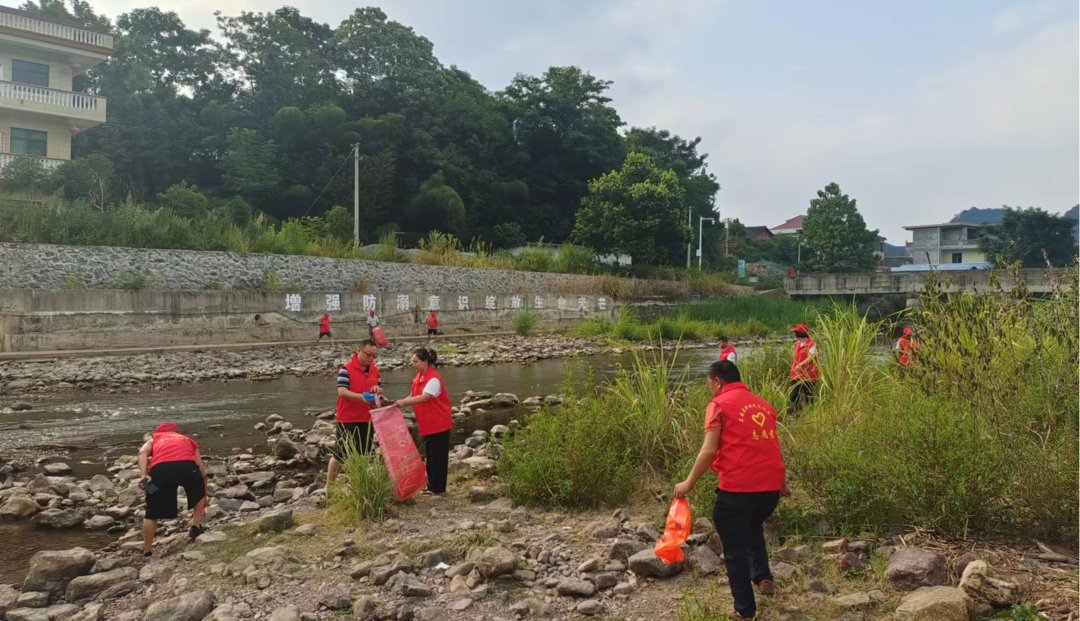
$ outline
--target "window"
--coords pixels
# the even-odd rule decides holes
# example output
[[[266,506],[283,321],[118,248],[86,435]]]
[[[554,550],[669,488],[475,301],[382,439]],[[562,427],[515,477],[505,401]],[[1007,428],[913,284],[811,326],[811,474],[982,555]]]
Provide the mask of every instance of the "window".
[[[952,253],[952,263],[956,264],[961,263],[963,262],[962,257],[962,253]]]
[[[16,82],[44,87],[49,87],[49,65],[14,59],[12,61],[12,81]]]
[[[11,130],[11,153],[18,154],[39,156],[43,157],[47,155],[47,132],[24,129],[12,127]]]

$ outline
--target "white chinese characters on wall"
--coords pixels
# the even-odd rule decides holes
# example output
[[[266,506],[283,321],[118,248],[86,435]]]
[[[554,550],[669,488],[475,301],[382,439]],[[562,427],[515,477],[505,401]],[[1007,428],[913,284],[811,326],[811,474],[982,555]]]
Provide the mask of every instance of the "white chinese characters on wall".
[[[295,312],[299,312],[301,308],[301,294],[286,294],[285,299],[285,310]]]
[[[339,294],[326,294],[326,311],[340,311],[341,307]]]
[[[408,295],[397,295],[397,311],[410,311],[410,300]]]
[[[440,310],[440,297],[433,295],[428,297],[428,310]]]
[[[485,310],[497,310],[497,300],[496,296],[490,295],[485,297]]]
[[[363,309],[365,312],[369,311],[376,310],[376,296],[371,294],[365,294],[363,297]]]
[[[462,311],[466,311],[470,310],[469,307],[469,296],[458,296],[458,308]]]
[[[511,309],[517,310],[522,308],[522,298],[517,295],[512,296],[510,301]]]
[[[607,301],[606,297],[599,297],[597,300],[597,306],[598,310],[603,311],[607,309]]]

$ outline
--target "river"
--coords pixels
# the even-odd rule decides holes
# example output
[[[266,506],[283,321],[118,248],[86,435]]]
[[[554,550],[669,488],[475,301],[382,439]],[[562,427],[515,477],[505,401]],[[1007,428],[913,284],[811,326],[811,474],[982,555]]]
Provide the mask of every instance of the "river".
[[[61,445],[82,447],[71,452],[69,462],[79,480],[104,472],[118,456],[135,452],[145,434],[164,421],[175,422],[182,432],[198,439],[203,454],[210,458],[241,451],[266,453],[266,435],[254,429],[255,424],[276,413],[302,430],[310,427],[315,419],[307,414],[334,409],[336,398],[335,377],[286,377],[270,381],[205,382],[171,387],[161,391],[147,389],[138,393],[62,392],[33,402],[33,410],[20,412],[0,410],[0,428],[22,423],[27,429],[9,428],[0,434],[0,452],[42,445]],[[567,380],[580,388],[589,375],[582,371],[591,366],[594,383],[610,377],[623,365],[632,362],[631,354],[588,357],[580,360],[554,359],[528,364],[450,367],[440,369],[453,403],[457,404],[465,391],[511,392],[521,398],[558,393]],[[93,550],[108,543],[109,536],[76,529],[65,531],[38,529],[26,524],[0,524],[0,583],[18,581],[25,575],[30,557],[38,550],[70,548],[78,544]],[[455,420],[453,443],[460,443],[476,429],[487,429],[526,413],[516,408]],[[391,399],[408,396],[414,372],[405,367],[383,374],[384,388]],[[716,356],[712,348],[685,351],[679,355],[680,363],[689,365],[693,376],[701,376]]]

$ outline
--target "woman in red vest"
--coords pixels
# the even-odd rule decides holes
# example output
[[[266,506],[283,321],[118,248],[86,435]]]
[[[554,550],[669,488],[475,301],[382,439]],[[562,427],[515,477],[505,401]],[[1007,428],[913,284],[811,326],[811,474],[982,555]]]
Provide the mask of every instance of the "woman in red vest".
[[[418,435],[424,439],[428,480],[428,495],[440,495],[446,492],[450,443],[450,431],[452,426],[451,407],[447,389],[435,367],[437,360],[436,352],[422,348],[416,351],[412,358],[412,365],[417,374],[412,383],[411,396],[396,402],[397,406],[402,408],[412,406],[416,417],[418,428]]]
[[[435,310],[430,310],[427,322],[428,327],[427,334],[427,342],[430,343],[433,337],[437,343],[438,339],[438,323]]]
[[[151,438],[141,448],[138,460],[139,469],[142,479],[139,484],[146,493],[146,510],[143,527],[144,537],[144,557],[152,556],[152,547],[158,520],[176,519],[178,515],[177,498],[178,487],[184,487],[188,508],[193,511],[192,525],[189,530],[189,539],[196,539],[202,532],[201,523],[206,504],[208,484],[206,471],[196,441],[179,433],[174,423],[163,423],[157,427]]]
[[[902,337],[897,341],[896,348],[898,352],[898,362],[903,367],[907,367],[913,364],[915,360],[915,354],[914,343],[912,338],[913,330],[910,326],[904,328]]]
[[[720,352],[719,357],[719,361],[727,360],[733,363],[737,363],[737,353],[734,347],[730,343],[728,337],[724,336],[719,336],[719,346]]]
[[[790,495],[785,482],[785,466],[777,436],[775,409],[747,388],[736,365],[727,360],[712,363],[707,382],[714,397],[706,408],[704,441],[688,478],[674,487],[674,497],[683,499],[710,467],[719,477],[712,519],[722,543],[729,584],[735,606],[734,619],[753,619],[757,613],[753,584],[762,595],[773,595],[774,589],[762,524],[776,510],[780,497]]]
[[[799,324],[791,330],[795,333],[797,341],[795,345],[793,360],[790,373],[791,383],[791,402],[792,410],[796,411],[806,404],[815,393],[819,373],[817,363],[817,352],[816,343],[809,337],[807,324]]]

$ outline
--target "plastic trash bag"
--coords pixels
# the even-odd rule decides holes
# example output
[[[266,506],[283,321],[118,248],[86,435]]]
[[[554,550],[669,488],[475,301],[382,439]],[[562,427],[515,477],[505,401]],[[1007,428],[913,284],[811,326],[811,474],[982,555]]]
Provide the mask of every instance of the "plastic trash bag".
[[[684,498],[673,500],[668,514],[664,533],[655,543],[654,554],[666,564],[685,561],[685,556],[681,546],[687,541],[691,528],[691,511],[688,501]]]
[[[372,335],[374,340],[378,346],[387,346],[388,342],[381,328],[377,326],[372,328]]]
[[[394,495],[399,502],[407,499],[422,489],[427,483],[426,468],[415,445],[399,408],[394,405],[371,410],[371,419],[387,470],[394,483]]]

